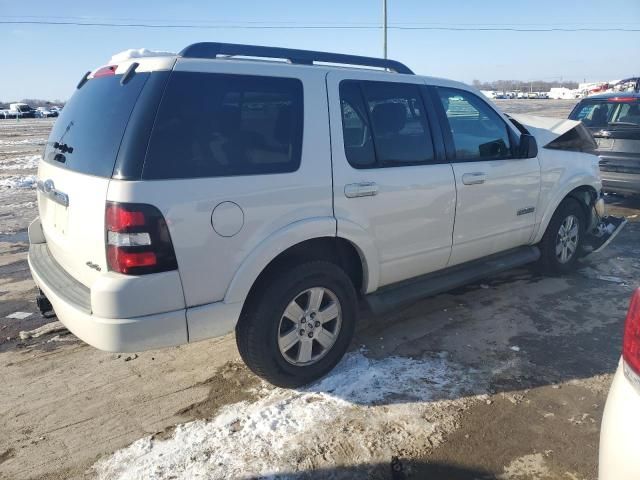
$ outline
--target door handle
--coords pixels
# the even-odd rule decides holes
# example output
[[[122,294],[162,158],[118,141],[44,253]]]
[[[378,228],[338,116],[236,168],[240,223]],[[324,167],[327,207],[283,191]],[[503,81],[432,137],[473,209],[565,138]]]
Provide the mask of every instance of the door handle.
[[[373,196],[377,195],[378,191],[378,185],[374,182],[359,182],[345,185],[344,191],[346,198],[353,198],[360,197]]]
[[[462,175],[462,183],[465,185],[474,185],[481,184],[485,183],[487,176],[484,172],[475,172],[471,173],[466,173]]]

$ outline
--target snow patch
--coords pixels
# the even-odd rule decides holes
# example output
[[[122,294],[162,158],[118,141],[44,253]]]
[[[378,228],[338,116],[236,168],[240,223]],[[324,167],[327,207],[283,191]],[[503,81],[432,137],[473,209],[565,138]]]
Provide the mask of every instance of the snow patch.
[[[208,421],[200,420],[177,426],[172,438],[162,440],[146,437],[96,463],[93,468],[100,479],[122,479],[260,478],[287,473],[293,477],[302,472],[339,465],[362,465],[403,452],[409,454],[437,444],[442,440],[443,433],[455,429],[455,417],[468,399],[453,400],[470,386],[469,371],[450,363],[443,357],[420,359],[391,357],[380,360],[370,359],[358,351],[349,355],[326,377],[311,387],[301,390],[286,390],[263,384],[258,392],[258,400],[227,405]]]
[[[43,138],[29,138],[21,140],[0,140],[0,145],[45,145],[47,139]]]
[[[24,189],[35,188],[37,181],[36,175],[27,175],[25,176],[12,176],[4,178],[0,178],[0,187],[17,189],[22,188]]]
[[[177,56],[177,54],[172,52],[164,51],[159,51],[151,50],[144,48],[138,49],[128,49],[124,51],[117,53],[113,55],[108,63],[113,64],[124,62],[131,59],[147,57]]]
[[[30,155],[21,157],[11,158],[1,164],[0,165],[0,170],[9,170],[32,169],[36,169],[38,165],[40,159],[40,155]]]
[[[6,316],[5,318],[22,320],[27,318],[32,315],[32,312],[22,312],[18,311]]]

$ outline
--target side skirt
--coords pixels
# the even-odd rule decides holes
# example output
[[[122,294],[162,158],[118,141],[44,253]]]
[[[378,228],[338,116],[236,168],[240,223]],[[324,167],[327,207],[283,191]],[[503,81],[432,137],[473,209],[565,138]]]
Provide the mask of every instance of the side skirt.
[[[536,261],[540,258],[540,250],[535,246],[523,246],[459,265],[384,287],[364,298],[373,313],[378,315],[417,301],[425,297],[432,296],[475,281]]]

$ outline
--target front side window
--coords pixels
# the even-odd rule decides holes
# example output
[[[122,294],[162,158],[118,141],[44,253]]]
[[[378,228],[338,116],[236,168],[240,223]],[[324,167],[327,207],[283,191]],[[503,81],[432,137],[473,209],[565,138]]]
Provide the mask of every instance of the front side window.
[[[503,159],[511,157],[510,141],[506,124],[494,110],[481,99],[469,92],[456,89],[438,87],[437,90],[448,120],[455,147],[456,159],[464,161]]]
[[[189,72],[173,72],[159,108],[151,138],[143,172],[143,178],[156,179],[214,177],[293,172],[299,168],[301,155],[303,122],[303,87],[298,79]]]
[[[343,81],[340,86],[343,134],[347,159],[353,167],[362,168],[424,164],[434,161],[434,151],[431,136],[418,86],[393,82]]]

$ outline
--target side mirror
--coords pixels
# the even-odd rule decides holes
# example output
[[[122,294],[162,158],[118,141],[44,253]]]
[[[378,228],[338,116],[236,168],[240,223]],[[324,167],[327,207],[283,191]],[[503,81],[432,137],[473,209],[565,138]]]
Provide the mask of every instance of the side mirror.
[[[533,158],[537,156],[538,150],[536,139],[532,135],[528,134],[521,134],[520,138],[519,151],[519,158]]]

